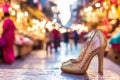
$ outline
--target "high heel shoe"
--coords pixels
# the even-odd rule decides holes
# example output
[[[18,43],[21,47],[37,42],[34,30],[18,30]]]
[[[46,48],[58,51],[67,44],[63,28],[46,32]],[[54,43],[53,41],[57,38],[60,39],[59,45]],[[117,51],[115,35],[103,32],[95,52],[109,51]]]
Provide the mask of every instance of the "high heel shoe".
[[[96,29],[98,30],[96,30],[92,32],[90,37],[88,39],[82,49],[78,58],[76,59],[70,59],[69,61],[65,62],[62,63],[61,69],[63,72],[77,74],[82,74],[86,73],[87,70],[92,59],[95,55],[98,55],[99,67],[99,71],[97,71],[101,74],[103,74],[103,58],[105,49],[107,45],[107,41],[102,32],[103,31]]]

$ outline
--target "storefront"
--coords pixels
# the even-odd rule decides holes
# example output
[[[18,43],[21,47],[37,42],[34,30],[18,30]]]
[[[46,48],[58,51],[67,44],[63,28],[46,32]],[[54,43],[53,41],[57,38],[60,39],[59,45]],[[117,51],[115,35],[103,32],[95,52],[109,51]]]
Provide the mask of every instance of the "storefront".
[[[21,1],[11,0],[10,4],[7,0],[7,2],[0,2],[1,5],[0,10],[0,14],[1,12],[0,17],[4,16],[3,15],[3,9],[5,13],[6,11],[10,13],[11,14],[11,18],[14,22],[16,26],[16,34],[15,49],[15,56],[19,56],[18,55],[22,56],[27,54],[31,52],[32,49],[42,49],[44,48],[45,32],[45,25],[49,20],[41,11],[36,8],[30,6],[26,4],[21,5],[20,2]],[[2,5],[5,4],[4,6]]]

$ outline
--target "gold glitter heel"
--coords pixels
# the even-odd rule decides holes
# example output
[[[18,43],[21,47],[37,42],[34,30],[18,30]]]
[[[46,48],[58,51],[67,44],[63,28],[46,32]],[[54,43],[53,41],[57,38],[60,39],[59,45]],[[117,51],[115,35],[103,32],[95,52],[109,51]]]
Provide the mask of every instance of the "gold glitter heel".
[[[101,49],[98,55],[98,60],[99,61],[98,64],[99,62],[98,70],[99,68],[98,73],[100,73],[102,76],[103,74],[103,59],[105,50],[104,46],[103,49]]]
[[[80,54],[77,59],[71,59],[67,61],[62,63],[61,69],[63,72],[75,74],[82,74],[86,73],[87,70],[91,61],[95,55],[98,55],[99,67],[98,65],[99,69],[98,72],[101,74],[103,74],[103,58],[106,46],[107,46],[107,42],[105,37],[104,36],[104,35],[101,30],[97,30],[99,29],[96,30],[91,33],[91,35],[86,42],[81,51]]]

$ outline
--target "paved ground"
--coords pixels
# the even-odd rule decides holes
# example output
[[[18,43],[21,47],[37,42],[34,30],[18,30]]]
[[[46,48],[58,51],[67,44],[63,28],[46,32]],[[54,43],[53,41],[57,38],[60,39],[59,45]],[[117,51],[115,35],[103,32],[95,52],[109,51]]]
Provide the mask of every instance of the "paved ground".
[[[75,75],[63,73],[58,70],[48,70],[32,69],[13,69],[15,70],[7,69],[2,70],[4,69],[1,70],[0,68],[0,80],[120,80],[120,77],[116,74],[108,70],[106,70],[103,72],[107,74],[102,75],[104,76],[98,74],[96,71],[88,71],[88,73],[83,75]]]
[[[76,58],[78,56],[81,49],[82,45],[79,44],[77,49],[73,48],[75,49],[71,50],[70,49],[69,47],[67,50],[64,43],[62,43],[61,47],[58,52],[55,53],[53,49],[53,53],[51,55],[49,52],[48,56],[45,51],[46,50],[42,50],[32,51],[30,55],[28,55],[23,59],[19,59],[15,61],[12,65],[2,64],[0,64],[0,69],[8,69],[13,71],[17,69],[27,69],[32,70],[37,69],[48,72],[52,71],[52,73],[55,71],[57,71],[59,74],[62,73],[60,69],[61,63],[64,61],[68,60],[72,58]],[[110,72],[108,71],[116,73],[120,76],[120,65],[116,64],[107,58],[104,58],[104,72],[107,72],[104,74],[108,74]],[[95,56],[92,61],[89,67],[89,71],[92,71],[94,73],[97,71],[98,67],[98,63],[97,58],[98,60],[97,56]],[[78,75],[77,77],[74,76],[69,78],[70,75],[66,74],[63,74],[64,76],[67,75],[67,79],[63,79],[64,80],[85,80],[83,79],[78,79]],[[94,79],[90,79],[92,80],[96,80],[95,77]],[[43,80],[48,80],[46,79],[40,79]],[[105,80],[111,80],[109,79],[104,79]],[[117,79],[110,79],[112,80],[116,80]],[[32,80],[34,79],[30,79],[28,80]],[[53,80],[55,79],[51,79],[49,80]],[[100,80],[104,80],[102,79],[100,79]],[[118,79],[119,80],[120,80],[120,78]],[[19,79],[22,80],[24,79]],[[62,80],[62,79],[58,79],[61,80]],[[87,80],[89,79],[84,79]],[[42,74],[41,72],[40,74]],[[2,80],[1,78],[0,80]],[[37,80],[39,80],[38,78]],[[97,80],[99,80],[98,78]],[[44,76],[45,78],[45,75]]]

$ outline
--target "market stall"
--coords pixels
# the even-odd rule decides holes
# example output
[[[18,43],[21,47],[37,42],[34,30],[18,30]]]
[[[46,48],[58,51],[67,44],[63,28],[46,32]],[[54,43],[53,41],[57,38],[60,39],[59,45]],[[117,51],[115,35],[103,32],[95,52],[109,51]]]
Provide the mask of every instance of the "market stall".
[[[44,45],[45,35],[45,24],[46,24],[48,20],[46,16],[39,10],[36,8],[32,7],[28,5],[24,5],[24,7],[25,8],[20,8],[23,7],[23,4],[21,7],[20,2],[21,1],[17,1],[13,0],[12,2],[11,0],[11,3],[2,2],[5,4],[9,5],[9,7],[4,6],[4,10],[8,10],[6,11],[9,12],[11,16],[10,16],[11,18],[14,22],[16,26],[16,34],[15,32],[16,38],[14,47],[15,49],[15,57],[21,56],[21,57],[26,55],[30,53],[33,49],[43,49]],[[0,14],[0,19],[2,16],[2,14]],[[2,7],[0,7],[0,10],[3,10],[2,9]],[[0,13],[4,13],[1,11],[0,12]],[[0,21],[0,25],[2,25],[1,23]],[[0,20],[2,20],[1,18]]]

